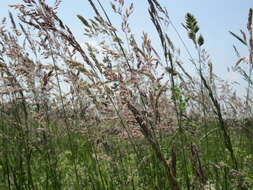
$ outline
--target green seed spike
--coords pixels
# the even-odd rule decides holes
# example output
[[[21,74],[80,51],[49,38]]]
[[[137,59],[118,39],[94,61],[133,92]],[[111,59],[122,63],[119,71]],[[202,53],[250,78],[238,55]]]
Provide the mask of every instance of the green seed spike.
[[[199,28],[197,24],[197,21],[193,15],[189,13],[187,13],[185,18],[186,20],[186,26],[190,33],[191,32],[196,34],[199,30]]]
[[[252,16],[253,12],[252,8],[249,9],[248,20],[247,27],[248,31],[252,31]]]
[[[196,36],[194,32],[189,32],[188,34],[189,38],[193,40],[195,43],[196,37]]]
[[[201,34],[198,38],[198,41],[197,42],[199,46],[202,46],[204,43],[204,39],[202,35]]]

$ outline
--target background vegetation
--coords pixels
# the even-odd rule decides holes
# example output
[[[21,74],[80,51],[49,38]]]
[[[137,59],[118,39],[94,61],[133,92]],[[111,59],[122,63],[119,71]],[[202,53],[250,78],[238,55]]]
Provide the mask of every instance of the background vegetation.
[[[213,72],[213,65],[207,52],[203,47],[204,38],[201,34],[196,18],[190,13],[186,14],[183,26],[188,34],[189,39],[183,39],[178,35],[188,54],[188,62],[182,62],[180,52],[167,33],[169,29],[176,30],[165,8],[157,0],[147,0],[149,7],[149,15],[156,32],[161,47],[154,47],[149,35],[145,31],[139,39],[132,33],[131,25],[128,21],[134,10],[134,4],[120,0],[114,0],[111,4],[112,10],[105,10],[100,1],[88,0],[96,16],[90,19],[77,15],[80,26],[84,27],[84,35],[90,38],[94,43],[80,44],[70,30],[57,15],[57,10],[60,4],[59,0],[50,5],[43,0],[23,0],[22,4],[11,6],[19,13],[16,19],[12,14],[2,20],[0,27],[0,102],[0,189],[33,190],[89,189],[98,190],[128,189],[139,190],[162,190],[166,189],[181,190],[193,190],[197,189],[212,190],[218,189],[231,190],[235,189],[242,190],[253,189],[253,165],[252,74],[253,52],[252,9],[249,9],[246,31],[241,30],[239,35],[233,32],[229,32],[248,49],[248,55],[244,57],[240,55],[238,49],[234,47],[238,61],[234,66],[234,70],[239,72],[248,86],[244,97],[238,97],[235,92],[229,85]],[[123,20],[119,27],[114,26],[106,12],[111,11]],[[192,41],[192,48],[196,50],[195,58],[184,44],[186,40]],[[189,73],[183,65],[190,63],[197,73]]]

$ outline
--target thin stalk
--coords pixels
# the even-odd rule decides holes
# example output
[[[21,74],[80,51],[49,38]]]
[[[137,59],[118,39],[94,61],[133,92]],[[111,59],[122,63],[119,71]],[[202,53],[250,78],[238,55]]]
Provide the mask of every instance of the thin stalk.
[[[80,186],[79,176],[78,173],[76,159],[76,152],[74,151],[74,147],[71,136],[70,131],[70,126],[68,121],[67,118],[66,110],[63,99],[63,95],[60,83],[59,75],[57,69],[56,61],[54,56],[53,51],[51,44],[50,42],[49,45],[50,50],[51,54],[51,57],[56,75],[57,84],[59,92],[61,104],[64,116],[64,122],[66,126],[67,130],[68,141],[70,146],[71,154],[72,152],[72,157],[74,161],[74,167],[75,175],[77,182],[77,187],[79,190],[81,189]],[[44,30],[47,34],[50,38],[50,33],[49,35],[48,31]]]

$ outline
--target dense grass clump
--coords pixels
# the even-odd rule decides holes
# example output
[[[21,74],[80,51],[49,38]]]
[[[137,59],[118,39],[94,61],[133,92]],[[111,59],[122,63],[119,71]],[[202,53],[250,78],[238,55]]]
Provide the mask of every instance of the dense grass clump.
[[[128,4],[122,0],[116,0],[111,3],[112,10],[122,21],[120,27],[114,26],[101,2],[88,0],[96,17],[87,19],[81,15],[77,16],[90,42],[79,44],[71,30],[56,14],[60,1],[56,0],[54,5],[50,6],[43,0],[23,0],[23,4],[10,6],[18,11],[17,19],[10,13],[8,19],[3,19],[0,28],[0,154],[0,189],[33,190],[80,190],[84,189],[99,190],[151,190],[163,190],[167,189],[180,190],[247,190],[253,189],[253,155],[252,80],[253,50],[252,9],[248,10],[247,33],[241,30],[241,35],[231,32],[229,33],[247,47],[249,56],[241,57],[234,46],[235,51],[239,59],[233,68],[240,73],[247,84],[246,97],[238,97],[228,83],[221,80],[213,71],[214,66],[204,48],[205,41],[200,31],[197,20],[192,14],[187,13],[183,25],[197,53],[195,58],[186,47],[182,37],[177,33],[188,53],[189,62],[197,73],[190,73],[185,69],[178,50],[166,31],[171,28],[177,32],[166,10],[155,0],[148,0],[148,12],[161,47],[154,47],[151,39],[145,31],[139,39],[132,32],[129,18],[134,12],[134,3]]]

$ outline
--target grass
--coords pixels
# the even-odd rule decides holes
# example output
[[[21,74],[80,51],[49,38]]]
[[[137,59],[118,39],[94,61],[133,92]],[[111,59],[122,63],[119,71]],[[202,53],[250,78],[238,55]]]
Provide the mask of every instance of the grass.
[[[52,133],[44,134],[33,134],[37,137],[29,144],[30,153],[25,151],[25,142],[19,139],[17,131],[13,133],[9,132],[9,140],[3,137],[1,143],[4,148],[1,152],[1,189],[103,189],[168,189],[169,185],[166,179],[166,171],[145,139],[138,139],[137,154],[128,140],[124,140],[110,136],[102,138],[98,137],[92,139],[90,135],[71,134],[75,150],[74,157],[69,146],[67,137]],[[187,189],[188,179],[190,184],[190,189],[200,189],[201,184],[204,181],[217,189],[237,189],[242,183],[250,189],[252,188],[252,161],[252,143],[251,138],[244,130],[231,131],[233,139],[233,145],[240,170],[238,171],[233,170],[233,164],[230,159],[229,152],[225,151],[225,146],[220,143],[221,136],[217,124],[205,126],[209,132],[214,128],[218,128],[207,136],[204,130],[200,131],[194,135],[189,135],[191,139],[189,144],[184,144],[185,150],[177,148],[182,147],[179,135],[165,136],[159,141],[160,147],[168,163],[175,153],[176,165],[176,176],[181,187]],[[79,180],[77,180],[75,174],[75,168],[73,164],[75,158]],[[32,175],[29,177],[29,172],[28,163],[30,166]],[[14,127],[6,124],[2,126],[10,128]],[[43,139],[49,139],[46,143]],[[29,159],[27,154],[31,154]]]
[[[228,84],[213,73],[213,64],[204,48],[205,38],[201,35],[197,20],[190,12],[186,14],[184,27],[190,39],[183,39],[177,32],[183,44],[185,40],[192,40],[192,47],[197,53],[197,58],[193,57],[187,47],[189,62],[196,71],[194,78],[185,68],[175,46],[166,31],[170,26],[177,31],[166,10],[155,0],[147,0],[149,15],[162,47],[153,47],[152,41],[146,32],[139,39],[131,32],[131,25],[128,21],[134,11],[134,4],[127,5],[121,0],[114,1],[111,5],[115,15],[122,19],[121,27],[114,26],[101,2],[88,0],[96,16],[90,19],[77,15],[85,31],[84,35],[95,42],[96,46],[86,42],[85,47],[78,42],[71,31],[55,13],[61,2],[57,0],[52,8],[44,0],[30,1],[24,0],[21,5],[11,5],[18,13],[17,19],[10,13],[8,19],[4,19],[0,28],[0,67],[1,77],[0,138],[0,189],[33,190],[91,189],[96,190],[130,189],[135,190],[162,190],[166,189],[181,190],[219,190],[247,190],[253,189],[253,158],[252,79],[252,57],[253,52],[252,9],[249,10],[246,32],[242,31],[240,36],[233,32],[229,32],[248,49],[248,56],[242,57],[234,46],[234,50],[239,58],[233,69],[240,73],[247,83],[246,97],[238,97]]]

